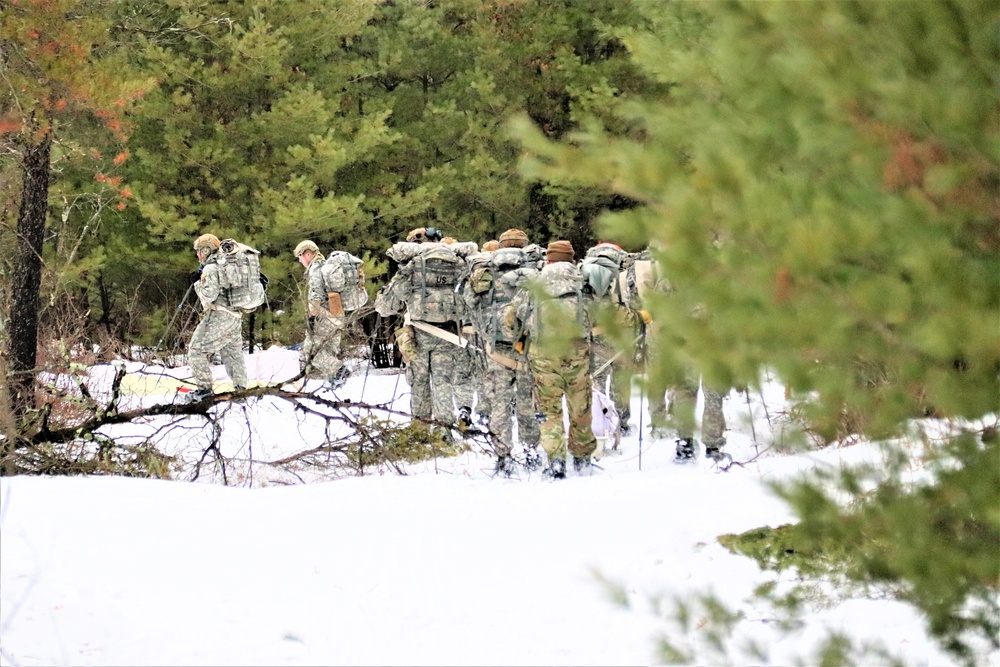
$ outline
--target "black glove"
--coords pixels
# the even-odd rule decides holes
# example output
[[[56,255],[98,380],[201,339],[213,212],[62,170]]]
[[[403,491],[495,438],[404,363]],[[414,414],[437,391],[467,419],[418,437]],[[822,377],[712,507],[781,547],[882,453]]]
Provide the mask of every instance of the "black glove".
[[[266,291],[269,284],[269,278],[261,272],[260,277],[260,282],[264,290]]]
[[[192,272],[188,275],[189,281],[192,284],[199,282],[201,278],[201,270],[200,268],[197,270]]]
[[[316,316],[314,316],[310,315],[309,317],[308,315],[308,325],[310,329],[314,328],[315,320],[316,320]]]

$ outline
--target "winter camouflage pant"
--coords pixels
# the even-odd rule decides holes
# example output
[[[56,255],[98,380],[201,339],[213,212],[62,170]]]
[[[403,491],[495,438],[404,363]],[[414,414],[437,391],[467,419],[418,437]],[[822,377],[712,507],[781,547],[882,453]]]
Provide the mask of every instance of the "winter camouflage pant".
[[[565,458],[562,401],[565,394],[569,415],[568,451],[573,457],[589,458],[596,449],[597,443],[592,431],[590,361],[590,346],[584,342],[580,342],[562,356],[549,358],[534,356],[530,357],[530,365],[535,381],[535,387],[539,408],[546,418],[540,429],[540,443],[550,459]]]
[[[192,336],[188,348],[188,356],[194,380],[199,389],[211,391],[213,387],[213,379],[209,362],[210,356],[216,352],[220,354],[227,373],[235,386],[243,388],[247,387],[247,372],[243,353],[242,332],[242,314],[223,310],[207,310]]]
[[[698,378],[690,378],[683,386],[669,389],[651,383],[650,390],[649,408],[652,425],[656,427],[669,423],[676,427],[678,438],[692,438],[694,432],[698,382]],[[702,384],[704,400],[701,429],[701,440],[706,447],[720,448],[725,445],[725,431],[727,427],[723,411],[723,393],[717,389]],[[665,398],[667,391],[670,396],[670,405],[668,410]]]
[[[411,411],[414,416],[433,419],[448,423],[455,422],[455,391],[452,385],[460,356],[467,356],[467,350],[422,330],[414,328],[415,356],[407,365],[406,376],[411,388]]]
[[[323,314],[310,318],[313,322],[307,326],[305,340],[300,351],[300,366],[308,376],[317,376],[331,382],[344,364],[340,359],[340,347],[345,324],[344,317],[328,317]]]
[[[615,406],[623,425],[628,423],[630,414],[632,366],[634,351],[627,350],[612,362],[607,364],[617,353],[613,348],[601,339],[595,338],[593,345],[593,371],[608,365],[593,377],[594,387],[603,393],[607,393],[608,377],[611,376],[610,389],[610,397]]]
[[[469,347],[461,348],[456,347],[453,366],[452,368],[451,381],[456,407],[472,407],[475,388],[474,357],[475,351]]]
[[[473,371],[473,380],[472,384],[475,390],[477,397],[476,412],[480,415],[484,415],[488,417],[492,414],[491,375],[493,364],[484,353],[476,351],[473,355],[472,359]]]
[[[510,453],[513,447],[513,425],[515,417],[518,425],[518,440],[525,446],[536,446],[540,439],[540,429],[535,417],[534,396],[534,382],[531,371],[525,367],[519,367],[516,371],[496,361],[489,359],[487,378],[488,385],[487,390],[491,397],[493,409],[490,419],[489,429],[496,439],[497,454]],[[510,346],[498,345],[495,352],[513,360],[515,354]]]

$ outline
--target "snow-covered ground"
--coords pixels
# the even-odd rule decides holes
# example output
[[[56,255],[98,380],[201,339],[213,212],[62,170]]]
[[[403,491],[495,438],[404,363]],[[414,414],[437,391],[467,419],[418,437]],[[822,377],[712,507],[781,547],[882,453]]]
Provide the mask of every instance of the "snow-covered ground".
[[[829,628],[879,642],[914,666],[953,663],[928,640],[920,618],[909,608],[891,601],[857,600],[812,612],[804,629],[781,639],[749,598],[754,586],[774,576],[718,545],[717,535],[793,521],[788,508],[769,493],[765,484],[817,466],[838,466],[881,456],[873,444],[789,456],[766,451],[752,462],[723,471],[703,458],[695,465],[673,465],[673,442],[651,440],[646,427],[639,433],[624,438],[620,454],[604,455],[594,476],[552,481],[527,471],[512,479],[491,478],[491,458],[477,450],[408,467],[406,477],[391,472],[287,486],[265,466],[243,468],[238,486],[110,477],[0,478],[0,665],[188,665],[433,664],[437,665],[648,664],[657,662],[656,638],[671,631],[670,600],[711,592],[747,616],[736,637],[766,643],[769,663],[814,662],[816,643]],[[233,459],[267,461],[315,446],[323,439],[322,424],[269,396],[233,406],[223,416],[222,454]],[[733,392],[726,400],[729,454],[746,463],[778,436],[775,414],[781,406],[781,387],[768,387],[761,397]],[[408,408],[405,376],[357,370],[338,397]],[[183,457],[203,451],[206,428],[173,428],[162,446]],[[130,379],[130,406],[173,399],[174,391]],[[287,379],[284,351],[271,350],[269,379]],[[115,434],[145,437],[164,421],[121,427]],[[633,397],[633,427],[646,406],[637,391]],[[733,647],[730,659],[739,664],[752,659]],[[722,661],[716,654],[701,652],[699,662]]]

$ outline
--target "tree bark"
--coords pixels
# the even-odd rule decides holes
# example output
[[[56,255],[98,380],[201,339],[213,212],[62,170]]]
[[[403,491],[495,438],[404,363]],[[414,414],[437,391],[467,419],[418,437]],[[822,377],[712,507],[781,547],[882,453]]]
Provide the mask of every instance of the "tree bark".
[[[19,210],[9,320],[9,362],[11,375],[9,385],[11,401],[14,412],[19,418],[35,406],[34,383],[36,372],[39,296],[41,280],[42,249],[47,213],[50,172],[51,132],[39,142],[26,144],[22,165],[22,197]]]

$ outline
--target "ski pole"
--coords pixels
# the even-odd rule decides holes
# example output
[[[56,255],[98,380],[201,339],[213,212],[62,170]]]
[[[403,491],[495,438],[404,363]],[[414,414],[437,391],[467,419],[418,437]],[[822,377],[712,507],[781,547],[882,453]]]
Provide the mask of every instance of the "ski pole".
[[[645,380],[640,384],[639,428],[638,448],[639,446],[638,461],[639,472],[641,472],[643,441],[643,407],[645,392]],[[643,356],[643,361],[646,361],[645,355],[646,353],[645,347],[646,343],[646,326],[643,321],[640,331],[640,344]],[[647,376],[648,378],[648,364],[644,363],[646,367]]]
[[[185,293],[182,299],[176,308],[173,316],[160,338],[154,350],[154,354],[159,352],[164,339],[166,335],[175,322],[183,307],[183,306],[194,286],[194,283],[191,283]]]

